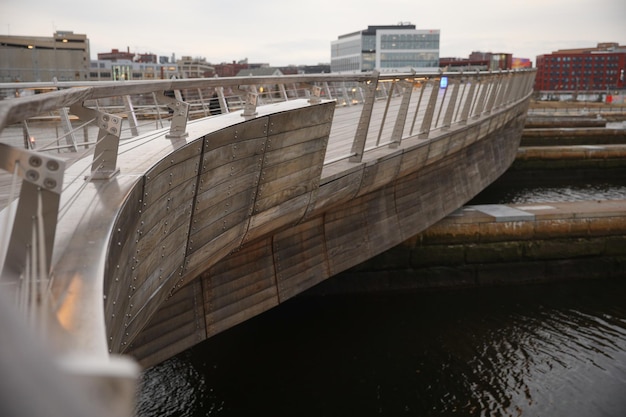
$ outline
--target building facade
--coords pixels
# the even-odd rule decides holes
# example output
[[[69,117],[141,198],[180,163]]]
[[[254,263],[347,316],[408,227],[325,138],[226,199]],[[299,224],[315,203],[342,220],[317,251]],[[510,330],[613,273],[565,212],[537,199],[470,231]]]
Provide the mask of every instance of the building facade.
[[[367,29],[339,36],[337,40],[331,42],[331,72],[367,72],[375,70],[382,72],[388,72],[431,71],[439,66],[440,30],[417,30],[415,25],[402,23],[398,25],[376,26],[368,26]]]
[[[538,56],[536,61],[537,71],[534,87],[535,91],[576,92],[604,92],[624,89],[624,70],[626,66],[626,46],[621,46],[616,43],[600,43],[594,48],[568,49],[555,51],[551,53]]]
[[[88,37],[83,34],[75,34],[70,31],[56,31],[52,37],[14,36],[0,35],[0,82],[49,82],[55,79],[59,81],[84,81],[89,79],[90,54]]]

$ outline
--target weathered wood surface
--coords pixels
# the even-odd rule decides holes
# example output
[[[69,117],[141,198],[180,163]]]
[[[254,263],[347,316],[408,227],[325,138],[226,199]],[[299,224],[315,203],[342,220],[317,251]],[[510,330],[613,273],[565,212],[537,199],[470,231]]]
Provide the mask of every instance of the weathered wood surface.
[[[465,203],[506,170],[515,157],[525,116],[524,102],[502,116],[494,115],[485,122],[443,132],[439,139],[407,139],[401,148],[369,153],[367,161],[349,166],[344,160],[323,167],[316,191],[307,197],[307,186],[303,186],[300,197],[293,199],[287,191],[282,202],[276,201],[262,213],[250,217],[247,226],[240,226],[239,232],[246,228],[246,237],[235,245],[216,248],[217,236],[197,259],[206,266],[200,276],[204,307],[188,304],[193,311],[188,317],[203,315],[206,337],[210,337],[280,303],[416,234]],[[286,154],[291,158],[277,165],[275,170],[265,170],[268,182],[281,181],[275,190],[289,189],[289,185],[281,182],[293,180],[300,184],[306,183],[310,170],[301,169],[297,161],[308,164],[312,161],[300,152]],[[159,351],[143,346],[138,340],[128,351],[147,365],[154,363],[156,356],[144,356],[141,350]],[[177,349],[168,344],[163,352],[170,352],[191,346],[189,335],[176,344]],[[239,233],[225,233],[231,239],[239,238]],[[155,317],[149,326],[157,326],[160,319]],[[150,343],[139,333],[142,343]]]

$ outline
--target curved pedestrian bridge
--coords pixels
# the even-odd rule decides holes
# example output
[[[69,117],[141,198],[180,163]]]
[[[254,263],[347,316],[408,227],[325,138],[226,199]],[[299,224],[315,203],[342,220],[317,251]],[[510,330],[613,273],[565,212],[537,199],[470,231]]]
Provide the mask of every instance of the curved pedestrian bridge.
[[[531,71],[490,73],[374,74],[178,80],[89,84],[54,84],[56,91],[26,96],[24,92],[51,86],[20,84],[22,97],[0,101],[0,166],[6,173],[2,178],[3,204],[2,285],[18,311],[60,357],[89,357],[80,373],[101,378],[102,372],[93,363],[114,363],[119,354],[132,356],[147,367],[275,306],[317,284],[408,239],[462,206],[509,168],[517,152],[535,72]],[[132,380],[132,372],[119,371],[108,379]]]

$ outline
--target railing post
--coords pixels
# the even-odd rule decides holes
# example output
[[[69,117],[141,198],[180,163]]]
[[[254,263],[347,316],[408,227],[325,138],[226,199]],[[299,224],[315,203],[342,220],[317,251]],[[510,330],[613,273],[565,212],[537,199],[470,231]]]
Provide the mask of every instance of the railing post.
[[[466,124],[469,117],[470,112],[473,101],[477,83],[470,79],[466,81],[466,85],[469,81],[470,87],[461,113],[460,120],[460,124]]]
[[[498,77],[494,80],[493,76],[491,79],[491,88],[489,93],[489,97],[486,105],[486,109],[485,113],[490,114],[494,107],[495,100],[501,83],[501,77]]]
[[[288,101],[288,96],[285,87],[283,83],[279,84],[279,89],[284,101]]]
[[[24,148],[27,149],[31,149],[31,150],[35,148],[35,141],[31,134],[26,120],[22,120],[22,127],[24,143]]]
[[[393,94],[395,90],[397,81],[394,80],[391,85],[388,92],[384,111],[376,142],[376,146],[380,145],[380,142],[387,117],[390,104],[393,97]]]
[[[485,80],[484,82],[481,78],[480,83],[480,90],[481,90],[476,103],[473,110],[473,118],[478,118],[483,112],[485,104],[485,100],[487,93],[489,89],[488,87],[490,84],[490,79]]]
[[[452,86],[453,88],[449,103],[445,113],[442,128],[448,128],[451,126],[452,118],[454,114],[454,109],[455,109],[458,96],[459,88],[460,83],[458,79],[454,79],[452,82]]]
[[[347,86],[346,88],[345,82],[342,82],[342,94],[344,98],[345,102],[347,106],[351,106],[352,104],[349,95],[347,91]]]
[[[499,108],[502,106],[506,96],[508,93],[510,87],[511,77],[509,72],[505,75],[501,75],[500,78],[500,84],[499,82],[500,87],[496,99],[494,106],[495,108]]]
[[[422,139],[427,138],[429,134],[436,105],[438,94],[438,89],[439,81],[429,81],[429,83],[432,87],[431,93],[424,116],[422,122],[420,130],[418,136],[418,138]]]
[[[321,87],[316,86],[312,86],[310,99],[307,101],[312,104],[317,104],[321,102]]]
[[[403,88],[402,99],[398,112],[391,139],[390,148],[396,148],[400,145],[404,130],[408,113],[409,106],[413,89],[413,83],[405,80],[399,82],[401,87]]]
[[[415,112],[412,119],[411,128],[409,134],[411,137],[413,134],[414,129],[419,113],[421,104],[425,89],[425,85],[424,83],[420,83],[420,92],[417,104],[416,105]]]
[[[76,103],[69,108],[73,114],[86,121],[95,119],[96,126],[100,129],[94,153],[94,159],[92,163],[90,180],[110,179],[120,171],[116,166],[123,118],[117,116],[89,108],[84,107],[82,103]]]
[[[124,95],[123,98],[125,109],[127,113],[127,118],[130,125],[131,134],[134,138],[139,135],[138,129],[138,125],[135,110],[134,112],[134,107],[131,100],[129,95]]]
[[[162,92],[156,95],[157,101],[161,104],[165,104],[173,112],[170,127],[170,132],[166,136],[166,138],[183,138],[187,136],[186,125],[188,120],[189,104],[182,100],[182,96],[179,90],[174,90],[175,97],[171,97],[167,96]]]
[[[248,93],[246,97],[246,104],[245,102],[243,113],[240,115],[247,118],[256,116],[258,114],[256,110],[257,102],[258,98],[258,94],[254,93]]]
[[[324,82],[324,88],[328,99],[333,99],[333,97],[331,93],[330,88],[328,84],[328,82]]]
[[[62,126],[66,135],[66,144],[72,147],[73,152],[77,152],[78,150],[75,139],[73,129],[71,125],[68,112],[66,107],[59,108],[59,114]]]
[[[224,114],[229,113],[229,110],[227,102],[224,94],[224,90],[223,87],[217,87],[216,90],[218,96],[218,100],[220,105],[221,113]]]
[[[378,81],[379,72],[375,70],[372,74],[372,79],[366,82],[366,86],[365,101],[361,113],[352,147],[351,153],[350,162],[361,162],[362,160],[373,108]]]
[[[38,270],[30,273],[48,276],[51,262],[59,208],[60,195],[62,190],[65,163],[63,159],[30,151],[16,148],[0,143],[0,168],[23,179],[20,194],[4,263],[1,269],[0,277],[12,277],[17,280],[28,268],[27,262],[38,265]],[[39,259],[32,259],[32,250],[43,249],[43,253],[38,252]],[[42,231],[36,225],[43,225]],[[38,231],[33,233],[34,226]],[[33,236],[40,242],[34,241]]]
[[[208,107],[205,103],[204,98],[202,93],[201,88],[197,88],[197,91],[198,95],[202,108],[204,116],[204,117],[208,117],[210,112],[209,111]]]

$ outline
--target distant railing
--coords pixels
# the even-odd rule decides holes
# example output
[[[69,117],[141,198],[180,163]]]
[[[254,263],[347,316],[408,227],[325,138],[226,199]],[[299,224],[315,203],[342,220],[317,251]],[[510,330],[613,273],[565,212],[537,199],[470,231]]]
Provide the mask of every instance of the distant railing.
[[[346,157],[358,155],[360,149],[370,148],[397,142],[403,138],[417,134],[423,136],[432,130],[461,123],[514,101],[528,92],[530,72],[477,73],[383,74],[323,75],[219,78],[151,81],[32,83],[0,84],[0,96],[8,97],[0,103],[0,131],[0,142],[42,151],[75,152],[102,142],[118,142],[156,129],[169,128],[169,137],[185,137],[187,121],[219,114],[240,111],[244,117],[254,116],[256,106],[297,99],[318,100],[336,100],[338,108],[358,106],[361,114],[348,116],[360,121],[353,132],[355,144]],[[109,170],[114,171],[114,167],[102,167]],[[378,120],[369,118],[374,113]],[[381,108],[373,112],[374,105]]]

